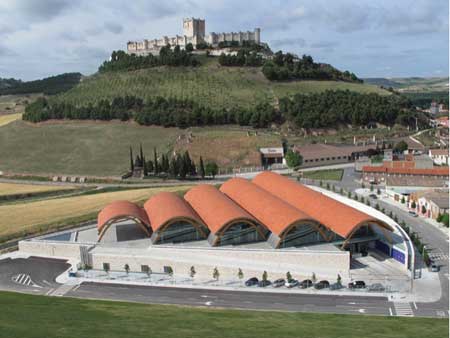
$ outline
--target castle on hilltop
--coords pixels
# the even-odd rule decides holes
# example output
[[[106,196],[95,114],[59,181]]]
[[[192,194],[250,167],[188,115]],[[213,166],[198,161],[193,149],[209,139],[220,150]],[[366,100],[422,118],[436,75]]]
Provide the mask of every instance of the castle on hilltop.
[[[127,44],[127,53],[139,55],[158,54],[161,48],[167,45],[174,47],[179,46],[184,49],[190,42],[193,45],[194,49],[201,44],[207,44],[213,47],[218,47],[220,42],[233,42],[240,45],[244,42],[253,42],[257,44],[261,44],[260,35],[261,31],[260,28],[255,28],[253,32],[249,31],[243,32],[219,33],[212,32],[208,35],[205,35],[205,19],[185,18],[183,21],[183,35],[181,36],[169,37],[165,36],[159,39],[136,41],[129,41]]]

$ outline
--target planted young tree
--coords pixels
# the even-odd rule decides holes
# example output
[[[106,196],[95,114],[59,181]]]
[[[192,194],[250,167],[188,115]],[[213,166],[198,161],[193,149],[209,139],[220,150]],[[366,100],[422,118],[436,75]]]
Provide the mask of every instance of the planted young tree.
[[[326,189],[329,190],[330,190],[330,183],[327,182],[326,185]]]
[[[342,279],[339,273],[337,276],[337,284],[340,288],[342,285]]]
[[[189,276],[192,278],[194,278],[196,273],[195,267],[193,266],[192,265],[189,272]]]
[[[349,198],[353,197],[352,196],[351,191],[348,191],[347,196]]]
[[[109,274],[110,269],[110,265],[106,263],[103,264],[103,269],[106,274]]]
[[[422,214],[426,214],[426,210],[427,211],[425,206],[423,205],[422,204],[421,212]]]
[[[312,275],[311,280],[313,284],[315,284],[317,280],[316,274],[313,272]]]
[[[238,269],[238,273],[237,275],[240,280],[242,280],[244,278],[244,274],[241,268]]]
[[[264,271],[262,275],[262,279],[265,283],[268,279],[268,275],[267,271]]]
[[[170,266],[168,266],[166,270],[166,273],[171,277],[173,277],[173,268]]]
[[[321,179],[319,182],[319,186],[322,187],[323,187],[323,182]]]
[[[361,185],[362,190],[363,189],[365,189],[365,184],[363,182]]]
[[[293,151],[294,150],[289,149],[286,153],[285,157],[287,166],[290,168],[294,168],[302,165],[303,161],[303,157],[297,152]]]
[[[381,192],[380,188],[377,188],[377,195],[380,195],[381,193]]]
[[[376,211],[377,210],[380,210],[380,206],[378,202],[375,206]]]
[[[402,196],[401,201],[402,204],[405,204],[406,201],[404,196]]]
[[[203,180],[205,176],[205,169],[203,160],[201,156],[200,155],[199,166],[199,175],[200,175]]]
[[[218,269],[217,268],[216,266],[213,271],[213,280],[214,278],[217,282],[219,280],[220,274]]]
[[[217,174],[218,172],[218,167],[217,163],[213,162],[208,162],[206,165],[205,172],[206,170],[206,175],[211,176],[212,176],[214,179]]]
[[[370,191],[373,192],[374,191],[374,187],[373,184],[370,184]]]
[[[124,269],[127,275],[128,275],[130,270],[130,266],[127,264],[125,264],[124,267]]]
[[[291,273],[288,271],[286,274],[286,279],[288,282],[292,281],[293,278],[292,277]]]
[[[415,201],[413,200],[411,204],[411,208],[414,209],[416,209],[417,206]]]
[[[340,190],[340,194],[343,195],[344,195],[344,190],[341,186]]]

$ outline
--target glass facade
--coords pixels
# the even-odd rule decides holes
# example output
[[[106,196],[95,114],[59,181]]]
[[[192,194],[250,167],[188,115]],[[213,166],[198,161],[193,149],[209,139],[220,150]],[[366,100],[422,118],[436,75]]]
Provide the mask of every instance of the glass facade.
[[[169,243],[173,243],[191,241],[200,240],[205,238],[199,230],[194,226],[190,223],[185,221],[180,221],[182,222],[177,222],[170,225],[160,232],[157,243],[160,244]],[[206,232],[206,229],[203,230]]]
[[[248,223],[238,223],[231,226],[220,236],[220,240],[219,245],[234,245],[262,241],[266,239],[262,236],[255,226]]]
[[[279,247],[282,248],[293,247],[297,247],[309,244],[313,244],[318,243],[325,242],[325,240],[322,236],[317,230],[316,225],[306,224],[301,224],[293,227],[282,239]]]

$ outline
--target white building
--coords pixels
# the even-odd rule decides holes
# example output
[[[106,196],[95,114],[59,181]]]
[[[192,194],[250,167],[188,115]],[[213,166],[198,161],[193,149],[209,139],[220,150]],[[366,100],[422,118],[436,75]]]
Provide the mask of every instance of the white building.
[[[429,157],[433,160],[434,164],[439,165],[449,166],[449,150],[447,149],[430,149],[429,152]]]

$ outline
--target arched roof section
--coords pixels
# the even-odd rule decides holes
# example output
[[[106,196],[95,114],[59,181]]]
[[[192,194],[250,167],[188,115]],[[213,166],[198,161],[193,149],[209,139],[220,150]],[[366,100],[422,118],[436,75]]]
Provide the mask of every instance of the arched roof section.
[[[308,223],[315,223],[311,217],[263,189],[245,179],[239,178],[233,178],[223,184],[219,190],[224,193],[249,213],[261,223],[267,227],[271,232],[279,236],[288,228],[294,224],[299,224],[303,222]]]
[[[206,185],[199,185],[191,189],[185,194],[184,198],[194,209],[206,224],[211,232],[215,234],[226,228],[227,226],[241,221],[244,222],[256,224],[257,222],[255,218],[233,201],[226,195],[213,186],[204,184]]]
[[[172,223],[183,220],[188,222],[197,227],[204,226],[203,222],[199,216],[185,200],[176,194],[171,192],[161,192],[151,197],[144,205],[144,208],[148,216],[152,230],[155,232]]]
[[[99,213],[97,219],[97,228],[100,235],[99,241],[109,226],[115,221],[123,219],[131,219],[139,223],[147,234],[150,235],[150,223],[147,215],[144,209],[136,204],[128,201],[114,201],[103,208]]]
[[[253,180],[254,184],[278,197],[293,206],[307,214],[337,234],[345,238],[352,234],[357,228],[364,224],[375,223],[381,227],[388,230],[393,231],[392,227],[385,223],[358,210],[340,202],[321,193],[273,172],[266,171],[256,176]]]

